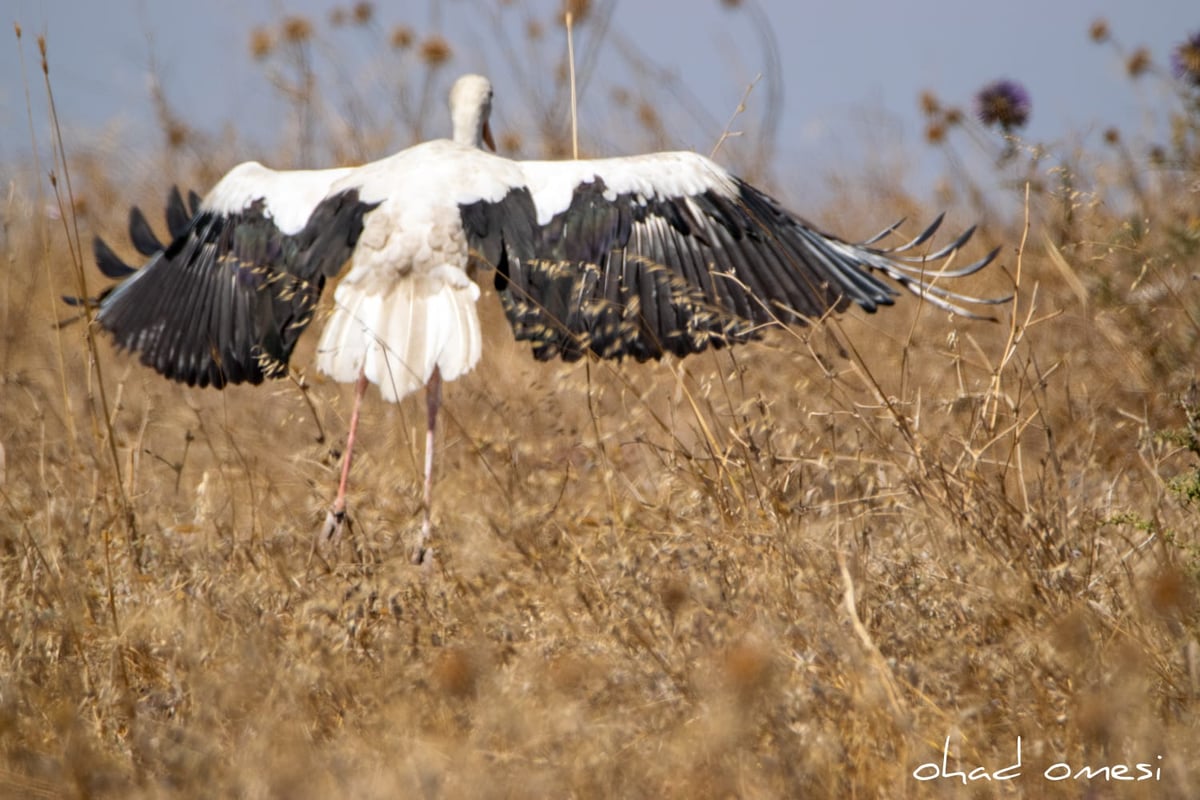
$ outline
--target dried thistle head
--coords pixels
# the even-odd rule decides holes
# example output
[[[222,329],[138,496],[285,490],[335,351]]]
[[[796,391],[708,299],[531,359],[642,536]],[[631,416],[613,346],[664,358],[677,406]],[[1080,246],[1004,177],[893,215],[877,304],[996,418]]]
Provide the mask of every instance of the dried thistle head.
[[[415,33],[410,27],[403,25],[396,25],[392,30],[390,36],[390,43],[393,48],[404,50],[409,49],[413,44],[415,40]]]
[[[1175,77],[1195,87],[1200,87],[1200,30],[1190,36],[1173,51],[1171,57],[1171,68]]]
[[[311,39],[313,32],[313,25],[307,18],[299,15],[293,15],[284,19],[282,26],[282,38],[286,41],[293,44],[301,44]]]
[[[691,592],[689,584],[679,576],[673,574],[659,586],[659,597],[665,609],[671,617],[675,616],[690,598]]]
[[[474,693],[479,679],[479,666],[475,655],[462,647],[448,648],[437,660],[434,666],[433,675],[439,689],[446,694],[457,697],[465,697]]]
[[[725,679],[729,688],[746,701],[762,694],[769,684],[775,671],[770,650],[759,642],[752,639],[746,639],[732,645],[725,653],[722,666]]]
[[[1186,574],[1177,569],[1168,567],[1162,570],[1150,580],[1147,590],[1150,606],[1160,617],[1169,618],[1186,616],[1195,608],[1197,601],[1193,580],[1189,580]]]
[[[431,67],[438,67],[451,59],[452,55],[452,50],[448,42],[444,37],[435,34],[425,39],[420,46],[420,59]]]
[[[252,57],[256,60],[262,60],[268,57],[274,48],[274,39],[270,31],[264,27],[256,27],[251,31],[249,46]]]
[[[931,144],[939,144],[944,141],[946,133],[946,128],[941,122],[933,121],[926,126],[925,135],[926,140]]]
[[[523,144],[523,140],[520,134],[514,131],[503,133],[500,140],[500,151],[507,154],[519,153]]]
[[[354,5],[352,10],[352,14],[355,24],[362,25],[366,25],[373,19],[374,13],[374,5],[366,0],[362,0]]]
[[[939,100],[932,90],[923,90],[919,96],[919,106],[922,112],[927,116],[932,116],[936,114],[940,111],[941,107]]]
[[[1089,30],[1089,36],[1095,43],[1102,43],[1106,41],[1110,38],[1110,31],[1108,23],[1104,18],[1098,18],[1091,23]]]
[[[637,116],[640,123],[648,129],[656,130],[660,127],[661,123],[657,110],[648,102],[641,102],[637,108]]]
[[[979,120],[986,126],[998,125],[1007,132],[1025,125],[1028,120],[1031,108],[1029,93],[1018,82],[1007,80],[998,80],[984,87],[976,94],[976,109]]]
[[[1136,78],[1140,76],[1150,69],[1152,63],[1149,51],[1146,48],[1142,47],[1135,50],[1126,60],[1126,69],[1130,77]]]
[[[591,4],[590,0],[564,0],[563,7],[563,11],[561,19],[564,24],[568,15],[571,17],[573,24],[577,25],[583,22],[588,16],[591,10]]]
[[[189,130],[182,122],[172,121],[166,125],[166,133],[168,146],[173,149],[177,149],[185,144],[189,136]]]
[[[1117,128],[1113,127],[1109,127],[1104,130],[1103,136],[1105,143],[1111,146],[1116,145],[1120,143],[1120,134]]]

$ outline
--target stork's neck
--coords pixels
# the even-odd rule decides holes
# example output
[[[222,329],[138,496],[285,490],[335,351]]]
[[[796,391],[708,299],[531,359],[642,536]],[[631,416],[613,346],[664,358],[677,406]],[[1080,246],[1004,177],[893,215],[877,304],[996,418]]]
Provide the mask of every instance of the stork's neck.
[[[457,143],[477,148],[481,148],[483,144],[483,130],[490,110],[486,104],[481,105],[468,105],[453,109],[453,140]]]

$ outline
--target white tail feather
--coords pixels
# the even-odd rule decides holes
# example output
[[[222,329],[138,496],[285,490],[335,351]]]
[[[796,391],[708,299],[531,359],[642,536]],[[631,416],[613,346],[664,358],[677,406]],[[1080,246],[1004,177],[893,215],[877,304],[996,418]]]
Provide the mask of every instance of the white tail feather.
[[[318,369],[340,382],[355,382],[363,365],[367,379],[379,386],[384,398],[394,403],[426,385],[437,365],[444,380],[454,380],[469,371],[479,361],[482,345],[475,305],[479,295],[478,287],[466,277],[454,282],[437,279],[445,276],[431,275],[425,280],[400,280],[385,294],[366,293],[358,285],[343,281],[335,292],[335,309],[323,332],[316,359]]]

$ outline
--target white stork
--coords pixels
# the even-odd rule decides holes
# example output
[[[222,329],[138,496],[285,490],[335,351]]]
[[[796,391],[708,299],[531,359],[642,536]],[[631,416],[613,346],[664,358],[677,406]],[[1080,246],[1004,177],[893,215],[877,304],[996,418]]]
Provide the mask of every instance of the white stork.
[[[855,302],[869,313],[894,301],[898,285],[946,310],[976,318],[964,305],[1003,302],[957,294],[934,282],[973,274],[991,262],[997,251],[957,270],[934,270],[970,238],[973,227],[936,252],[918,256],[908,254],[932,236],[942,217],[911,241],[889,249],[875,245],[896,226],[859,245],[823,233],[786,211],[778,202],[701,155],[680,151],[598,160],[512,161],[484,151],[493,92],[488,79],[467,75],[449,93],[454,139],[429,141],[360,167],[307,171],[274,171],[252,161],[235,167],[202,199],[190,194],[188,206],[174,189],[166,207],[171,243],[160,243],[136,207],[130,214],[130,239],[148,261],[140,270],[125,264],[98,238],[93,250],[105,276],[125,279],[101,296],[96,320],[122,348],[139,352],[142,362],[175,381],[217,387],[284,375],[295,343],[312,318],[325,282],[351,263],[334,296],[333,309],[317,349],[317,368],[339,381],[357,383],[339,490],[326,526],[326,536],[340,531],[360,402],[369,382],[395,403],[422,386],[428,391],[423,524],[415,558],[423,558],[430,531],[434,433],[442,380],[453,380],[475,367],[483,349],[471,265],[489,268],[516,339],[530,341],[536,359],[623,358],[656,359],[669,352],[681,356],[756,338],[765,326],[804,323]]]

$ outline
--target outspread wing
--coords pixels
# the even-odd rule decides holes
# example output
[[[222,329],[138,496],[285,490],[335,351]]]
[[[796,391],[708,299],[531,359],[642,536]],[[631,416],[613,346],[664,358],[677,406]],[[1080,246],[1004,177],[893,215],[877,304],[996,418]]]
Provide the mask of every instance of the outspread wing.
[[[173,186],[170,191],[165,209],[165,216],[169,234],[172,240],[182,237],[186,232],[190,219],[199,213],[200,197],[194,192],[189,190],[189,206],[185,207],[183,198],[177,186]],[[137,251],[144,256],[152,256],[167,247],[159,240],[140,207],[132,206],[129,216],[129,233],[131,242]],[[135,268],[121,262],[98,237],[93,243],[97,262],[104,274],[109,277],[120,277],[135,272]]]
[[[143,256],[154,256],[167,247],[160,240],[139,207],[132,206],[129,215],[129,238],[135,249]],[[201,200],[195,192],[189,191],[190,212],[184,209],[182,197],[177,187],[172,187],[167,204],[166,218],[171,238],[175,239],[184,235],[190,218],[198,214]],[[126,278],[138,271],[136,267],[126,263],[100,238],[93,239],[93,255],[98,268],[105,277],[116,279]],[[75,297],[63,297],[69,305],[83,305],[85,300]],[[111,287],[102,293],[99,299],[103,300],[116,287]]]
[[[936,231],[940,218],[913,241],[890,250],[873,246],[884,234],[858,246],[824,233],[788,213],[778,202],[698,154],[676,153],[589,162],[535,162],[525,165],[531,179],[496,202],[478,201],[461,207],[464,226],[476,258],[496,268],[495,283],[517,339],[531,341],[536,358],[576,360],[587,351],[601,357],[659,358],[666,352],[684,355],[755,338],[764,325],[801,324],[854,302],[869,312],[894,302],[897,284],[941,307],[969,317],[977,316],[962,305],[1004,301],[975,298],[949,291],[934,282],[972,274],[990,263],[996,252],[951,273],[933,270],[970,239],[971,229],[939,251],[922,257],[906,255]]]
[[[244,382],[254,383],[283,374],[298,337],[309,323],[326,279],[336,274],[351,253],[362,230],[364,215],[375,206],[361,202],[354,188],[325,197],[313,207],[302,228],[288,233],[280,229],[266,197],[258,197],[239,210],[205,207],[190,193],[188,210],[177,190],[173,190],[167,205],[168,227],[174,240],[164,247],[136,208],[129,219],[134,247],[151,258],[135,272],[97,238],[94,248],[100,270],[109,277],[130,276],[102,296],[96,318],[122,348],[139,352],[141,361],[170,379],[202,386]]]

